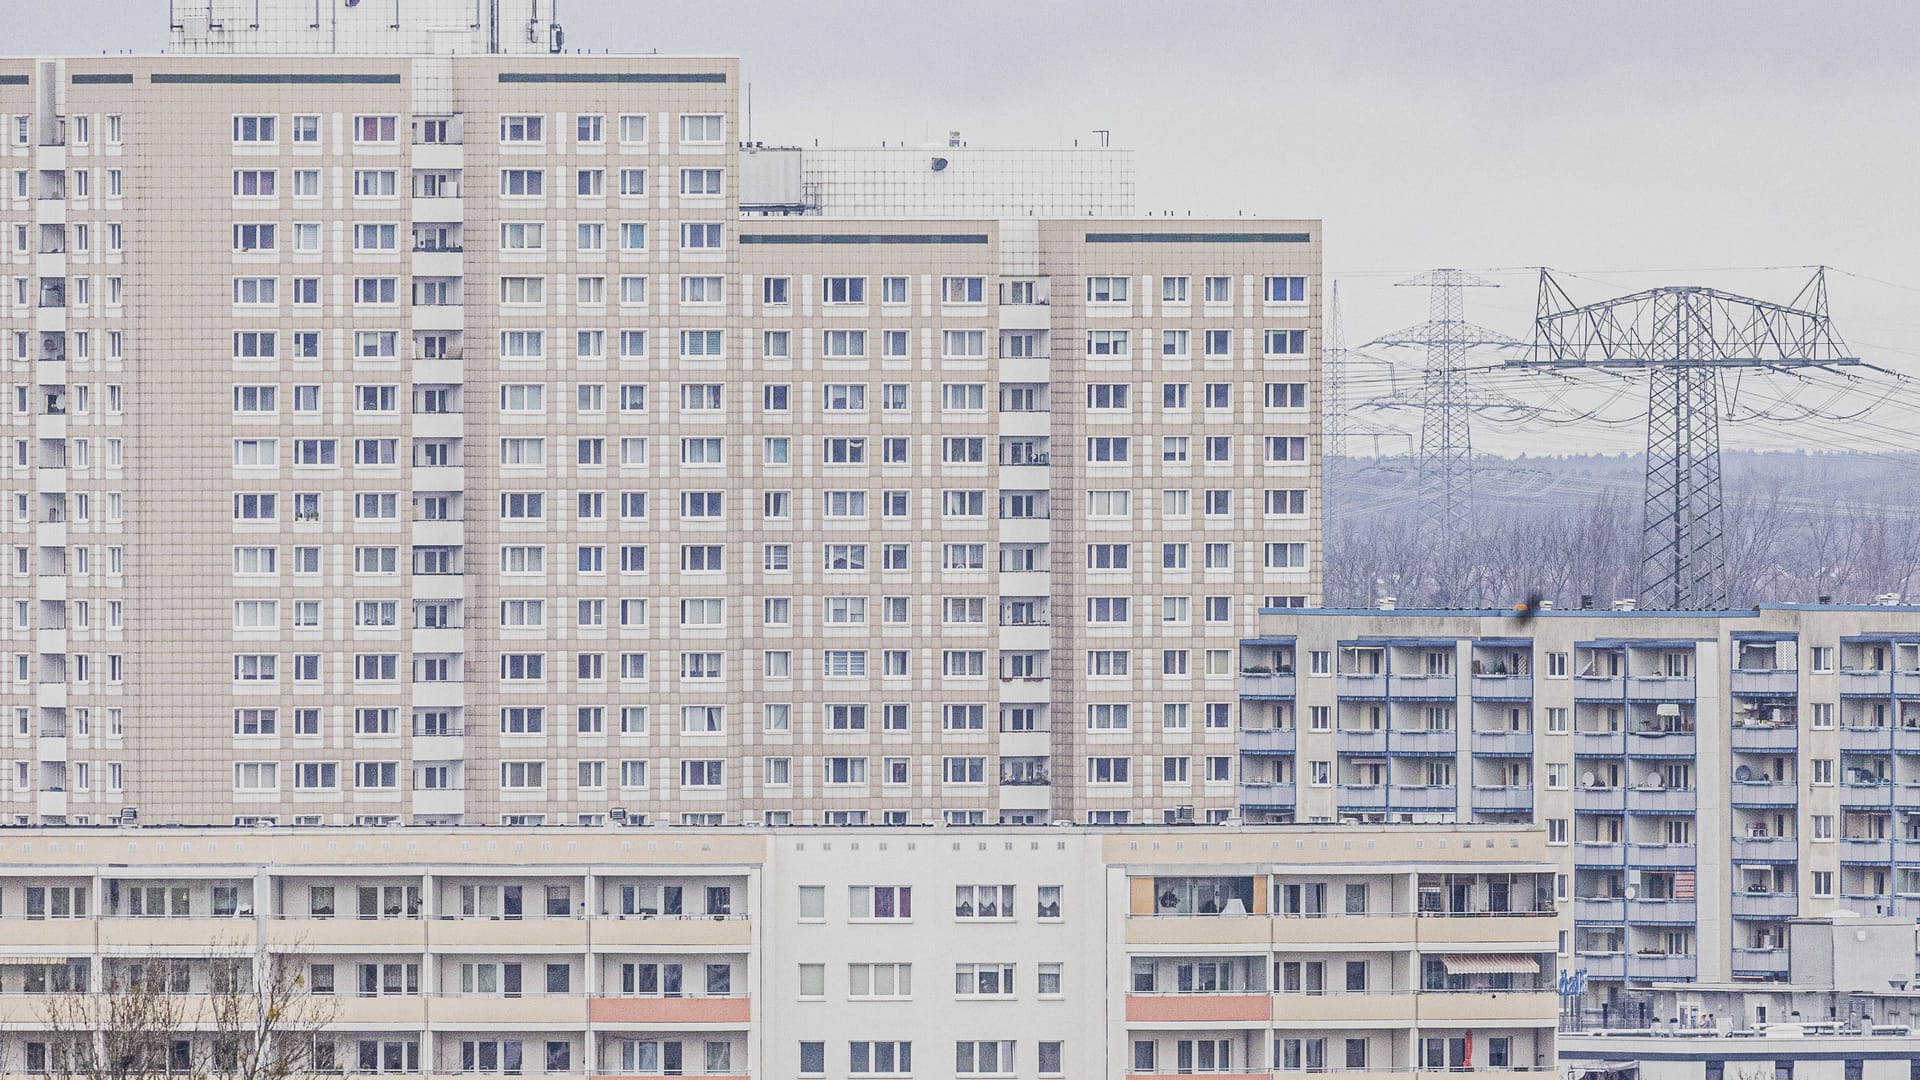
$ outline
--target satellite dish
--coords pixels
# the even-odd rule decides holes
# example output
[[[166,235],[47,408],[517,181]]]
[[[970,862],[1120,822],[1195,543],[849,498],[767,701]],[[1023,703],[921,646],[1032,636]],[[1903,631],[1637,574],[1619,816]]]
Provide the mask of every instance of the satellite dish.
[[[1746,765],[1740,765],[1735,770],[1734,777],[1737,782],[1744,783],[1752,782],[1753,777],[1753,773],[1750,767]]]
[[[1597,777],[1593,771],[1587,770],[1582,773],[1580,780],[1582,787],[1591,788],[1597,786]]]
[[[1660,790],[1663,786],[1663,778],[1657,771],[1648,773],[1644,782],[1644,787],[1651,790]]]

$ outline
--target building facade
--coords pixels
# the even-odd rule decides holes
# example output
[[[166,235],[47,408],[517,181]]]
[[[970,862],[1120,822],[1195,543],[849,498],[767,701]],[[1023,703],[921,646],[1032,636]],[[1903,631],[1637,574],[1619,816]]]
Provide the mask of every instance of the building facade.
[[[5,262],[7,607],[0,801],[12,823],[148,822],[833,824],[1224,820],[1236,812],[1235,650],[1266,608],[1318,602],[1318,223],[1310,221],[741,218],[738,67],[733,59],[559,55],[465,37],[467,0],[409,3],[398,31],[349,4],[310,25],[308,0],[177,12],[174,55],[0,60],[0,258]],[[1179,777],[1136,773],[1136,760],[1186,758]],[[473,36],[520,18],[501,3]]]
[[[1273,612],[1266,635],[1242,643],[1240,801],[1247,821],[1533,822],[1545,826],[1562,876],[1566,966],[1586,971],[1593,1005],[1660,982],[1786,979],[1790,920],[1846,909],[1865,915],[1920,915],[1920,614],[1909,607],[1784,606],[1723,613],[1549,611],[1527,620],[1506,612]]]
[[[1384,1076],[1538,1073],[1554,1066],[1553,917],[1534,902],[1551,888],[1540,831],[1489,827],[1398,828],[762,830],[758,829],[43,829],[0,836],[0,997],[9,1074],[45,1069],[47,993],[118,983],[131,965],[162,966],[171,994],[206,995],[217,964],[261,951],[302,968],[307,987],[334,1000],[323,1055],[349,1073],[778,1076],[1113,1077],[1201,1073],[1230,1078],[1325,1070]]]

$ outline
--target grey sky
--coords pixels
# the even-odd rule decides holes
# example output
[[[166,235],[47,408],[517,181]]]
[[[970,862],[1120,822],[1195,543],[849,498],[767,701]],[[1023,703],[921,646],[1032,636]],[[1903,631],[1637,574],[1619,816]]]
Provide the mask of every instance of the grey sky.
[[[754,138],[770,142],[845,144],[937,137],[956,127],[974,144],[1062,144],[1102,127],[1138,152],[1141,209],[1324,217],[1328,272],[1341,280],[1351,342],[1424,318],[1424,294],[1387,288],[1395,274],[1437,264],[1481,268],[1549,264],[1595,275],[1573,283],[1585,300],[1659,283],[1715,284],[1788,300],[1803,272],[1635,274],[1631,270],[1824,264],[1909,287],[1836,276],[1832,302],[1841,330],[1865,357],[1920,373],[1920,273],[1911,266],[1920,223],[1917,189],[1920,7],[1907,0],[1745,4],[1456,2],[1292,3],[1222,0],[911,4],[840,0],[680,3],[561,0],[571,47],[740,54],[752,90]],[[158,48],[164,41],[166,0],[0,0],[0,51],[39,54]],[[1507,288],[1470,295],[1470,317],[1523,336],[1533,307],[1530,275],[1500,275]],[[1628,430],[1595,444],[1628,447],[1639,440]],[[1728,432],[1731,445],[1758,441],[1759,432]]]

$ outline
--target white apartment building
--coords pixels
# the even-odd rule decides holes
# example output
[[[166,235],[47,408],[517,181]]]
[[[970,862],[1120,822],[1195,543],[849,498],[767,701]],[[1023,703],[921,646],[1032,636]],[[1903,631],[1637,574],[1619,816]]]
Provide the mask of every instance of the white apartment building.
[[[741,217],[738,64],[729,58],[553,54],[550,4],[216,0],[177,5],[169,55],[0,60],[0,336],[10,389],[0,416],[4,605],[0,607],[0,806],[11,823],[144,822],[858,824],[1224,820],[1236,811],[1235,651],[1266,609],[1319,600],[1319,224],[1308,220]],[[1165,756],[1190,762],[1177,776],[1135,768]]]
[[[1563,967],[1584,981],[1588,1019],[1631,1015],[1662,984],[1776,984],[1789,981],[1800,921],[1845,912],[1870,917],[1920,915],[1920,613],[1911,607],[1786,605],[1728,612],[1547,611],[1526,619],[1509,612],[1343,611],[1271,612],[1260,636],[1242,643],[1241,809],[1248,821],[1531,823],[1546,827],[1550,857],[1559,865]],[[1910,977],[1920,966],[1904,953],[1894,963]]]
[[[448,1075],[1032,1078],[1203,1074],[1226,1080],[1326,1071],[1409,1080],[1468,1072],[1493,1079],[1554,1069],[1553,916],[1535,902],[1552,881],[1539,830],[1502,828],[972,829],[238,829],[39,829],[0,835],[0,1047],[10,1076],[46,1071],[48,994],[116,986],[134,965],[195,1008],[222,963],[257,954],[293,966],[332,1009],[318,1044],[324,1071]],[[179,1034],[179,1061],[195,1061],[208,1035],[194,1028]]]

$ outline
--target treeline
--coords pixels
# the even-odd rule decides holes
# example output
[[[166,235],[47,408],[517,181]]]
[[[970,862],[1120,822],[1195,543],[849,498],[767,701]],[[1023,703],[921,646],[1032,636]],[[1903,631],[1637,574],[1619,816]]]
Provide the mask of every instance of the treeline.
[[[1616,599],[1641,596],[1643,498],[1615,457],[1599,470],[1592,459],[1532,460],[1521,470],[1500,462],[1477,472],[1471,542],[1456,573],[1442,574],[1410,470],[1336,458],[1327,464],[1330,516],[1326,537],[1326,604],[1336,607],[1366,607],[1389,595],[1401,606],[1507,607],[1535,593],[1562,608],[1577,606],[1585,595],[1602,609]],[[1728,471],[1725,517],[1729,607],[1740,608],[1767,602],[1869,603],[1885,593],[1908,597],[1920,581],[1920,506],[1912,505],[1915,474],[1910,465],[1859,455],[1828,455],[1810,469],[1808,454],[1748,455]]]

